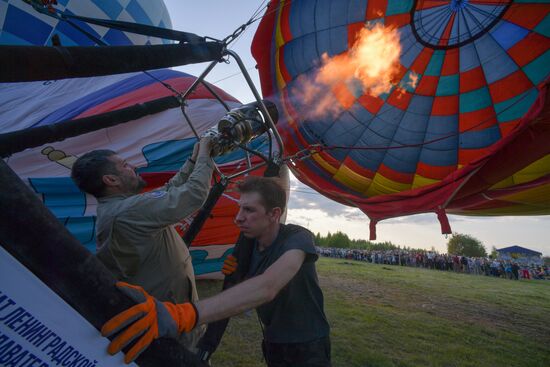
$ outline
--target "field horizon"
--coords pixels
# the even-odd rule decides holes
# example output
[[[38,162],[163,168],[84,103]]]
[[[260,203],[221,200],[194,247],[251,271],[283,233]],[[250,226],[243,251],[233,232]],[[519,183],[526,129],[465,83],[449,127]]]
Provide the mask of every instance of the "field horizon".
[[[344,259],[320,258],[317,264],[319,279],[325,298],[325,309],[331,328],[333,367],[371,366],[375,367],[406,366],[519,366],[523,367],[550,366],[550,282],[542,280],[523,280],[515,281],[492,277],[463,274],[426,269],[376,264]],[[260,350],[261,330],[254,310],[232,318],[218,349],[212,358],[212,366],[265,366]],[[200,298],[218,293],[221,288],[221,281],[197,280]]]

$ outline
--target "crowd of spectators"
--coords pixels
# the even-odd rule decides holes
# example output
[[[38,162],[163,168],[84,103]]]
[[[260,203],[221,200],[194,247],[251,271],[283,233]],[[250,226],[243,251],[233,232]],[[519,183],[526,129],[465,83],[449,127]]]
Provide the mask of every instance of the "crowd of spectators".
[[[324,247],[318,247],[318,252],[323,256],[369,262],[375,264],[380,264],[404,266],[418,267],[443,271],[453,271],[459,273],[500,277],[513,280],[524,279],[543,279],[550,280],[550,267],[543,265],[529,264],[521,264],[515,261],[510,261],[480,257],[470,257],[448,254],[442,254],[432,251],[411,251],[398,249],[381,251]]]

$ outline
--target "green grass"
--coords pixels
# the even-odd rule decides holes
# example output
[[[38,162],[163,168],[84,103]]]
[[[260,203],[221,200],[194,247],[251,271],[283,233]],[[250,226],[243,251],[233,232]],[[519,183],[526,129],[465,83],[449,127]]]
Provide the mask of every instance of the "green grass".
[[[333,367],[372,366],[437,366],[454,367],[471,366],[520,367],[550,366],[550,281],[513,281],[497,278],[404,267],[371,264],[347,260],[322,258],[317,263],[320,282],[325,296],[325,310],[331,326]],[[255,311],[232,318],[218,350],[212,358],[212,366],[264,366],[260,350],[261,332]],[[222,288],[220,281],[198,281],[201,298],[216,293]]]

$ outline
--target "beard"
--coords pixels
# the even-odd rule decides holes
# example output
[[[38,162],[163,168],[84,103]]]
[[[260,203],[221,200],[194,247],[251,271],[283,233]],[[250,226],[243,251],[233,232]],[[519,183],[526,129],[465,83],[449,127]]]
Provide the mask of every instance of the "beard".
[[[122,177],[123,184],[127,192],[134,195],[140,193],[142,190],[146,185],[146,181],[140,176],[136,174],[136,176],[132,177]]]

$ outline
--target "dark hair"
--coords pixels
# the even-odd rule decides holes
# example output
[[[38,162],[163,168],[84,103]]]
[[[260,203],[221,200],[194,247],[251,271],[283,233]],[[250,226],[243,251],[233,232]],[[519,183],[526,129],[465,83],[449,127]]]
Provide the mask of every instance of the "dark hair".
[[[262,204],[268,211],[276,207],[281,208],[281,212],[284,212],[286,205],[286,194],[283,188],[274,180],[269,178],[253,176],[249,176],[237,186],[240,193],[248,193],[255,192],[259,194],[262,200]]]
[[[71,169],[71,177],[79,189],[96,197],[100,197],[104,195],[105,186],[102,179],[103,175],[116,173],[115,163],[108,159],[118,153],[111,150],[94,150],[83,155],[76,160]]]

